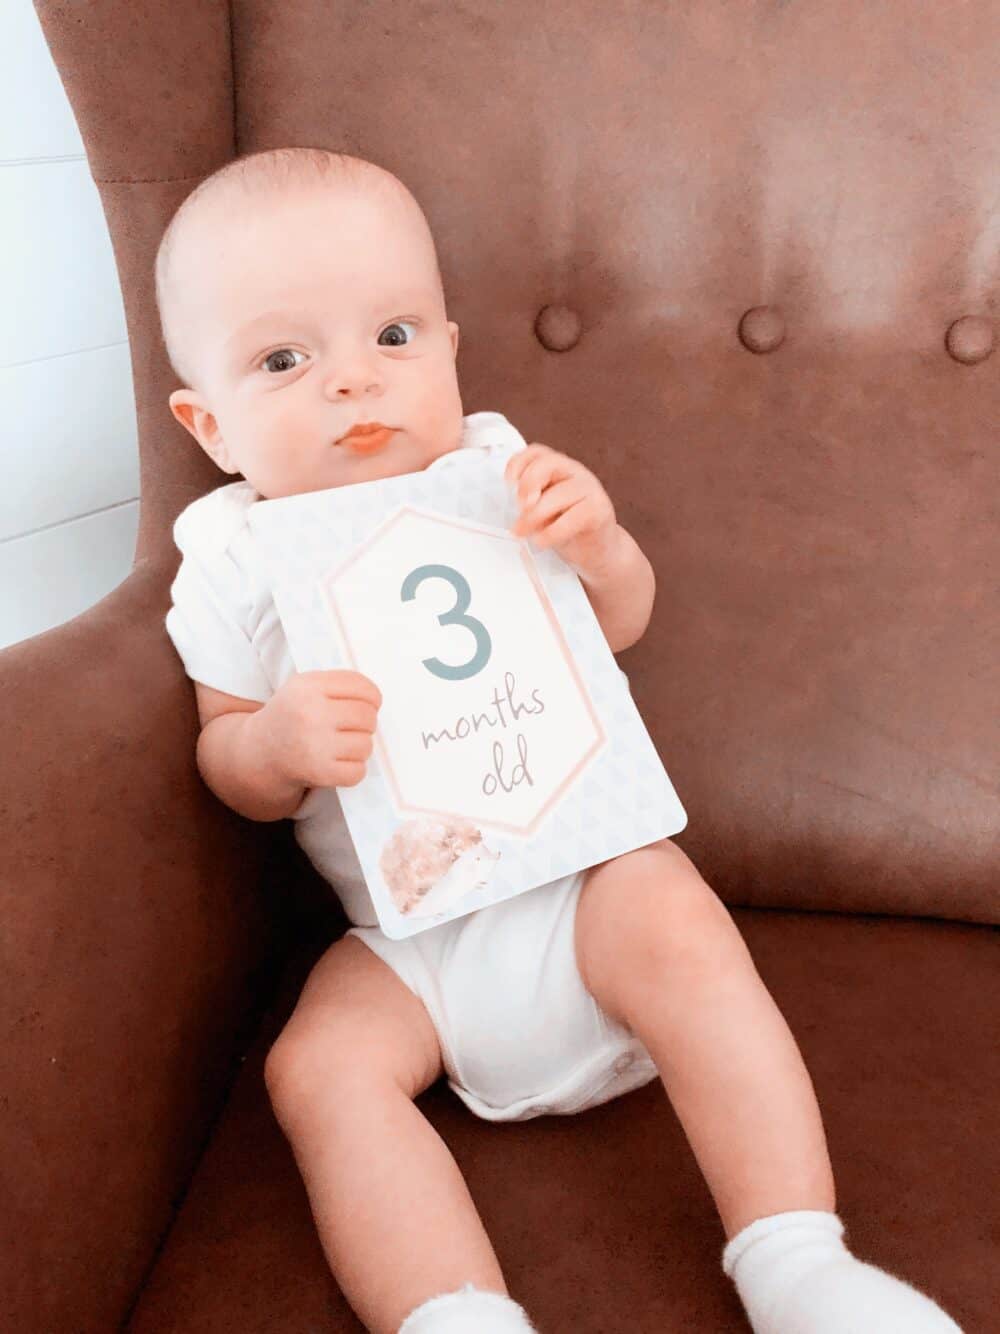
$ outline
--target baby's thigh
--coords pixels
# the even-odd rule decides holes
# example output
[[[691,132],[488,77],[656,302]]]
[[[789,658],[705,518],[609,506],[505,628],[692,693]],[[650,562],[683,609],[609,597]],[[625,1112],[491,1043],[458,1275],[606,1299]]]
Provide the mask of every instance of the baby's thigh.
[[[398,975],[356,936],[346,935],[332,944],[311,970],[294,1010],[266,1058],[264,1076],[273,1105],[293,1111],[327,1093],[335,1100],[359,1087],[370,1088],[374,1081],[392,1080],[413,1099],[441,1075],[443,1064],[436,1031],[426,1007]]]

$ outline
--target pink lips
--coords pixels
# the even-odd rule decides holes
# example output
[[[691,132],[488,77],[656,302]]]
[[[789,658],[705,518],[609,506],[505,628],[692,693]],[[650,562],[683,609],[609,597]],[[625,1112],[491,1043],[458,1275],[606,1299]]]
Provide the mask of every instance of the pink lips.
[[[369,455],[377,452],[387,444],[392,435],[394,429],[377,422],[369,422],[354,425],[349,432],[335,442],[344,446],[352,452],[361,455]]]

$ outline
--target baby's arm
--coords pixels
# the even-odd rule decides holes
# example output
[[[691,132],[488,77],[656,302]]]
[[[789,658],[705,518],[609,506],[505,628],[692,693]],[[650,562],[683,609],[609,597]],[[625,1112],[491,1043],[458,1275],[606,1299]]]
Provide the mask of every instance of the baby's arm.
[[[265,703],[230,695],[194,681],[202,729],[197,746],[197,766],[207,786],[229,807],[250,819],[269,822],[292,816],[311,787],[352,787],[364,778],[383,697],[377,685],[362,674],[346,668],[292,673]]]
[[[617,652],[629,647],[640,639],[650,620],[655,594],[655,575],[652,565],[630,534],[619,523],[613,553],[608,563],[595,573],[578,568],[578,574],[612,652]]]
[[[263,703],[230,695],[195,681],[194,685],[202,728],[197,745],[197,765],[204,782],[223,803],[247,818],[260,821],[273,821],[289,817],[303,800],[306,787],[283,778],[266,759],[257,734]]]
[[[614,507],[600,480],[579,461],[538,441],[513,454],[505,468],[504,478],[515,487],[519,517],[510,532],[530,539],[537,548],[553,547],[576,571],[613,653],[631,646],[642,636],[650,619],[655,592],[655,576],[652,566],[631,535],[617,522]]]

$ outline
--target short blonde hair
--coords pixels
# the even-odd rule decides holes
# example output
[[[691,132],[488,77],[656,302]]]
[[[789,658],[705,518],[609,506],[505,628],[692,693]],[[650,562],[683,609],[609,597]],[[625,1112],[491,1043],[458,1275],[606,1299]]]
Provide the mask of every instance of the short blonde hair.
[[[373,162],[345,153],[322,148],[297,146],[260,151],[235,158],[201,181],[184,199],[171,218],[160,241],[155,260],[155,296],[162,336],[172,370],[186,389],[196,387],[195,368],[187,363],[188,351],[179,333],[179,238],[209,205],[215,205],[235,195],[243,199],[266,196],[287,188],[339,188],[358,193],[384,193],[417,213],[425,229],[438,287],[442,288],[440,270],[431,230],[419,205],[409,189],[392,173]]]

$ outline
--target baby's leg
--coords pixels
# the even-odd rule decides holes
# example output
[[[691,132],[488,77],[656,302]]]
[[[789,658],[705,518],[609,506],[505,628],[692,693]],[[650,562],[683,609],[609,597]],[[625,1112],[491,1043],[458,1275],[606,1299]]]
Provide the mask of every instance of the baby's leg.
[[[722,1268],[733,1278],[755,1334],[844,1334],[848,1331],[884,1331],[888,1334],[962,1334],[959,1328],[931,1298],[896,1277],[854,1257],[841,1238],[845,1227],[836,1212],[835,1190],[819,1107],[798,1046],[759,974],[731,915],[679,847],[667,840],[596,867],[582,889],[576,920],[578,958],[586,986],[608,1012],[631,1028],[648,1048],[718,1207],[727,1236]]]
[[[471,1282],[479,1289],[507,1293],[497,1258],[454,1157],[413,1100],[442,1073],[438,1040],[426,1008],[395,973],[357,937],[347,935],[332,945],[311,971],[293,1013],[267,1057],[264,1077],[276,1116],[291,1146],[307,1191],[323,1249],[334,1276],[359,1319],[372,1334],[395,1334],[406,1315],[426,1300]]]

